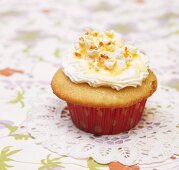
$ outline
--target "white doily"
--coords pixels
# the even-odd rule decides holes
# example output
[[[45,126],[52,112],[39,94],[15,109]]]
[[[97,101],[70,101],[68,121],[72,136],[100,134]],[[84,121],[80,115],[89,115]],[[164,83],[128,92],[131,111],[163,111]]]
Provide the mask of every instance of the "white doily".
[[[174,154],[179,153],[179,128],[176,127],[179,122],[179,93],[176,91],[169,88],[159,86],[157,91],[148,101],[142,118],[137,126],[128,132],[115,135],[96,136],[82,131],[76,128],[71,121],[69,111],[67,110],[65,102],[58,99],[51,93],[44,93],[39,95],[40,97],[33,99],[32,106],[28,113],[28,117],[26,123],[27,129],[31,136],[35,138],[36,143],[43,145],[46,148],[61,155],[66,155],[81,159],[91,157],[98,162],[105,164],[114,161],[118,161],[123,164],[128,165],[132,165],[138,163],[143,164],[147,164],[164,161],[169,158]]]

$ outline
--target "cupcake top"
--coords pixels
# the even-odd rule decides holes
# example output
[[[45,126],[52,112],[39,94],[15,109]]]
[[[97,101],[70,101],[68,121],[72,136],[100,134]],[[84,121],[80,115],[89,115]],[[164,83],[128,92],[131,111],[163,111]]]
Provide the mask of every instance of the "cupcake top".
[[[84,33],[84,35],[80,37],[78,42],[75,46],[74,50],[67,57],[63,59],[62,65],[63,73],[70,78],[72,82],[77,83],[87,83],[91,86],[95,87],[104,86],[109,86],[114,89],[119,90],[125,87],[131,86],[135,87],[140,86],[145,79],[146,79],[149,74],[148,69],[148,57],[132,45],[124,43],[121,37],[118,33],[111,31],[99,32],[91,30]]]

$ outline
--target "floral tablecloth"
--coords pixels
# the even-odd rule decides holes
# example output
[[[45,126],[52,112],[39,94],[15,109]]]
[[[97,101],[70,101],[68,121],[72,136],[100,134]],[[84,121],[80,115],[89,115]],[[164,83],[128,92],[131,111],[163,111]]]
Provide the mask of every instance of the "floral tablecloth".
[[[92,159],[84,160],[80,160],[65,156],[60,156],[43,148],[41,145],[36,145],[33,139],[28,133],[19,131],[19,127],[23,126],[23,122],[26,118],[29,103],[28,101],[34,88],[46,91],[50,86],[50,81],[55,71],[59,68],[61,59],[66,49],[70,47],[79,34],[84,28],[89,27],[100,30],[111,29],[121,32],[127,40],[134,42],[139,48],[143,49],[149,55],[151,63],[151,67],[157,75],[159,83],[179,90],[179,62],[178,58],[179,54],[179,0],[128,0],[124,1],[120,0],[98,0],[94,1],[82,0],[51,0],[47,1],[33,0],[0,0],[0,170],[24,170],[43,170],[47,169],[52,170],[69,169],[67,170],[86,169],[95,170],[102,169],[119,170],[124,169],[128,170],[132,169],[157,170],[179,169],[179,155],[174,155],[167,161],[155,164],[127,166],[113,162],[107,165],[102,165],[97,163]]]

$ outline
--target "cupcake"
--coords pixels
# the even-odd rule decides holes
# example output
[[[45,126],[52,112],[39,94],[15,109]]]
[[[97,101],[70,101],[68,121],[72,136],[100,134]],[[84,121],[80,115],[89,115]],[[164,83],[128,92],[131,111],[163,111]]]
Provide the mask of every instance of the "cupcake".
[[[147,55],[132,45],[124,43],[119,33],[111,31],[97,32],[98,31],[89,30],[82,35],[72,51],[68,55],[63,58],[62,67],[57,71],[52,80],[51,84],[54,94],[61,99],[66,101],[74,125],[80,129],[97,135],[106,135],[115,134],[126,131],[134,127],[140,120],[147,100],[155,91],[157,87],[157,79],[153,72],[149,68]]]

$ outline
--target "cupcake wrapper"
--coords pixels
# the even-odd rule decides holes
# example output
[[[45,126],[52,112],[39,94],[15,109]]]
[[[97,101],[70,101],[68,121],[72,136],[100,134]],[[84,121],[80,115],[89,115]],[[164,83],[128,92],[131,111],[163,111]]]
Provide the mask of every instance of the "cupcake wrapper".
[[[70,111],[72,120],[75,125],[80,129],[84,131],[98,135],[106,135],[115,134],[126,131],[132,128],[138,123],[141,118],[145,105],[147,99],[144,100],[136,104],[129,107],[123,108],[95,108],[78,105],[71,103],[67,103],[69,111]]]

